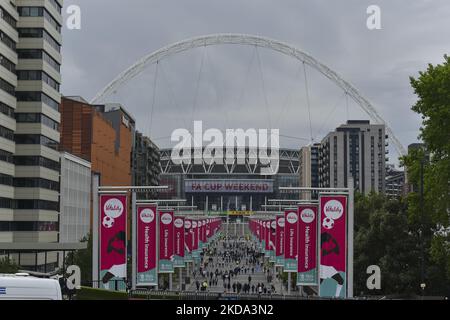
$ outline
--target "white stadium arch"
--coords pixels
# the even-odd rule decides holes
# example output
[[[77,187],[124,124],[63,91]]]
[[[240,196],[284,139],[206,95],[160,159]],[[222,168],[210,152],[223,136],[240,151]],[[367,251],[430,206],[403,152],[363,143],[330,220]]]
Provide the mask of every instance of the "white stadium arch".
[[[202,47],[226,44],[255,46],[270,49],[298,60],[311,66],[332,81],[349,95],[374,122],[378,124],[385,124],[387,133],[395,148],[399,155],[405,155],[406,151],[404,147],[388,125],[369,101],[361,95],[359,91],[352,85],[327,66],[320,62],[312,56],[293,46],[280,41],[260,36],[243,34],[213,34],[188,39],[166,46],[144,57],[120,74],[96,95],[91,101],[92,104],[100,103],[107,97],[113,93],[125,83],[138,75],[142,72],[149,66],[172,55],[192,49]]]

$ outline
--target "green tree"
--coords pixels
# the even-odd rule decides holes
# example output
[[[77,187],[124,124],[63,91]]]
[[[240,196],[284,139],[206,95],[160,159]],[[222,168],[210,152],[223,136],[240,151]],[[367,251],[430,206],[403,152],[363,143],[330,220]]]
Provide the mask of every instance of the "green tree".
[[[0,259],[0,273],[7,274],[13,274],[18,272],[19,268],[19,266],[12,260],[7,257],[3,257],[5,258]]]
[[[92,237],[89,233],[88,236],[83,238],[80,242],[87,242],[87,248],[71,252],[66,256],[65,262],[66,266],[74,264],[80,267],[81,275],[81,279],[82,285],[90,286],[92,281]]]
[[[411,77],[410,82],[418,99],[412,110],[421,115],[423,120],[420,137],[426,145],[426,150],[414,150],[401,159],[408,173],[408,183],[419,187],[408,195],[408,216],[409,222],[420,237],[421,243],[424,248],[425,280],[427,287],[426,294],[450,294],[450,279],[449,275],[450,257],[450,249],[448,231],[450,223],[449,215],[450,211],[450,57],[444,55],[444,63],[434,66],[430,64],[426,71],[420,72],[417,79]],[[420,193],[421,178],[423,177],[423,199]],[[429,158],[429,162],[424,161]]]
[[[355,197],[355,257],[354,261],[355,277],[355,293],[366,295],[381,294],[385,295],[402,294],[411,294],[415,293],[414,285],[419,277],[418,266],[418,242],[416,234],[411,231],[408,221],[406,206],[402,200],[389,200],[385,196],[377,194],[371,194],[365,197],[361,195]],[[381,290],[375,292],[367,290],[366,281],[368,277],[366,270],[369,265],[378,265],[381,270]]]
[[[430,163],[425,173],[425,181],[426,201],[431,210],[433,222],[449,227],[450,190],[450,56],[444,56],[444,63],[440,65],[434,66],[430,64],[427,70],[419,73],[418,79],[411,77],[410,81],[418,100],[412,108],[412,110],[421,115],[423,120],[420,137],[426,145],[428,151],[432,154]],[[420,161],[419,154],[416,153],[411,156],[405,158],[406,164],[412,167],[414,173],[411,178],[413,182],[417,183],[419,178],[417,174],[417,169]]]

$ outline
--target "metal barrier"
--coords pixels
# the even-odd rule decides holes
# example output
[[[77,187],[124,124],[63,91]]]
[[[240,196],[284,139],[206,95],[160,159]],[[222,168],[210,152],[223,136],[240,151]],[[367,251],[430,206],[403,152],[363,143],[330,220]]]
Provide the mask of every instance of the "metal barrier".
[[[110,279],[108,283],[110,290],[119,291],[127,291],[129,286],[129,285],[126,280],[122,279]],[[91,281],[88,283],[82,283],[82,285],[91,286],[89,287],[98,288],[103,288],[103,284],[101,280],[97,280],[95,281]]]
[[[246,294],[224,293],[194,291],[170,291],[143,289],[136,289],[138,290],[129,291],[129,297],[131,298],[146,297],[143,299],[161,299],[184,300],[316,300],[322,298],[314,297],[305,297],[297,295],[266,294]]]

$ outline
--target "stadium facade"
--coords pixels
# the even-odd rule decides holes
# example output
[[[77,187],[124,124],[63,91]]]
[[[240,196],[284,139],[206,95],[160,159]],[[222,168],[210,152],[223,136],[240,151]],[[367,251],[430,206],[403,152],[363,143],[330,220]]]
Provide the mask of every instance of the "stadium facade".
[[[251,153],[247,148],[244,164],[238,164],[236,157],[234,161],[224,160],[222,164],[207,165],[202,159],[201,164],[194,164],[195,152],[192,152],[192,164],[185,165],[181,164],[174,164],[171,157],[172,149],[162,149],[160,162],[161,166],[161,185],[168,185],[168,190],[160,193],[160,198],[171,199],[186,199],[186,204],[196,206],[196,210],[206,211],[211,214],[223,214],[238,218],[255,212],[264,210],[266,204],[270,205],[269,200],[277,198],[292,199],[298,199],[298,194],[280,194],[279,186],[294,187],[299,186],[299,151],[290,149],[279,149],[279,165],[278,172],[274,175],[261,175],[262,164],[251,164]]]

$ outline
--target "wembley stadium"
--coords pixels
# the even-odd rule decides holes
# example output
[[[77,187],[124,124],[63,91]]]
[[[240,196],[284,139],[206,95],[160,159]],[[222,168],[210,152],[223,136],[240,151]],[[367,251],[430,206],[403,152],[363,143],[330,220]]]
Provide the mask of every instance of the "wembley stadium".
[[[234,161],[223,160],[223,164],[214,164],[210,165],[201,160],[201,164],[194,164],[194,152],[192,152],[192,164],[185,165],[181,164],[175,164],[172,160],[172,149],[164,149],[160,151],[161,179],[161,184],[169,187],[160,197],[167,199],[186,199],[186,203],[196,207],[196,209],[218,215],[223,214],[237,218],[252,214],[257,211],[263,211],[269,200],[278,198],[291,199],[299,196],[294,194],[280,194],[278,187],[295,187],[299,185],[299,151],[292,149],[279,149],[279,163],[278,172],[273,175],[265,175],[261,173],[264,166],[259,163],[252,164],[251,158],[251,152],[247,149],[244,163],[238,163],[236,156]]]

